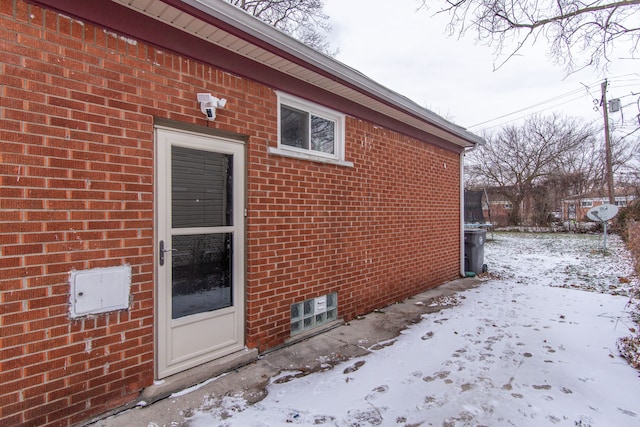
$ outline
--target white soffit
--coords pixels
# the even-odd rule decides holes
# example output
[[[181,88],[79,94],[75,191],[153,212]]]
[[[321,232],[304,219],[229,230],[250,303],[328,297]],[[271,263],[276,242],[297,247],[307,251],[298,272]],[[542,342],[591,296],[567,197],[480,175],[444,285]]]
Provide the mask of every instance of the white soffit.
[[[479,137],[431,112],[419,106],[408,99],[376,83],[357,71],[327,56],[305,46],[296,40],[270,26],[265,24],[239,9],[223,1],[213,0],[183,0],[183,2],[217,18],[241,30],[301,59],[306,63],[311,63],[318,68],[361,89],[364,93],[282,57],[180,10],[159,0],[111,0],[117,3],[164,23],[296,78],[379,112],[414,127],[432,134],[462,147],[473,146],[472,142],[483,143]],[[390,105],[367,95],[368,93],[388,101]]]

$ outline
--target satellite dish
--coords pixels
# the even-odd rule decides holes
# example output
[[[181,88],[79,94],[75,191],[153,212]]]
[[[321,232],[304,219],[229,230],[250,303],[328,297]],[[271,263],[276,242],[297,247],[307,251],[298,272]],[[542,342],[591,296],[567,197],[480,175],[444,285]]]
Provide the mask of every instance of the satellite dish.
[[[611,204],[604,204],[598,206],[592,207],[587,213],[587,217],[593,221],[600,222],[608,221],[616,216],[618,212],[618,206]]]

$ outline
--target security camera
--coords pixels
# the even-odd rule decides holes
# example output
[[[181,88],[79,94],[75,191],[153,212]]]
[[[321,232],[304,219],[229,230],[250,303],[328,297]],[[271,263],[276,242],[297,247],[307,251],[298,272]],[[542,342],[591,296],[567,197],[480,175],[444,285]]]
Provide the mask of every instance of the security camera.
[[[215,120],[216,116],[216,107],[206,106],[202,108],[202,109],[207,119],[211,121]]]
[[[197,93],[197,99],[200,104],[202,113],[206,116],[207,120],[211,121],[215,120],[216,116],[216,109],[225,107],[227,100],[223,98],[221,99],[215,97],[208,93]]]

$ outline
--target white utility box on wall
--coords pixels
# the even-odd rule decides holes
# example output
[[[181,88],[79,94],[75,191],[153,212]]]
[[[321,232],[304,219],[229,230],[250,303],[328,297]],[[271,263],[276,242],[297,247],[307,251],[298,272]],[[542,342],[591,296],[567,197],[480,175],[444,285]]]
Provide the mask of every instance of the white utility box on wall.
[[[129,300],[131,280],[131,267],[127,265],[116,267],[98,268],[80,271],[72,271],[70,275],[70,317],[74,318],[129,308]]]

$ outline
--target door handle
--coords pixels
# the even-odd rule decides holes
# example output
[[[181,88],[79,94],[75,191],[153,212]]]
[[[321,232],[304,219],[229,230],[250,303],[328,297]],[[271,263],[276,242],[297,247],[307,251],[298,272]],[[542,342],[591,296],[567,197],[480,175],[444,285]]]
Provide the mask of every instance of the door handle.
[[[159,245],[159,266],[163,266],[165,262],[165,253],[170,252],[177,252],[177,249],[165,249],[165,245],[163,240],[160,240]]]

